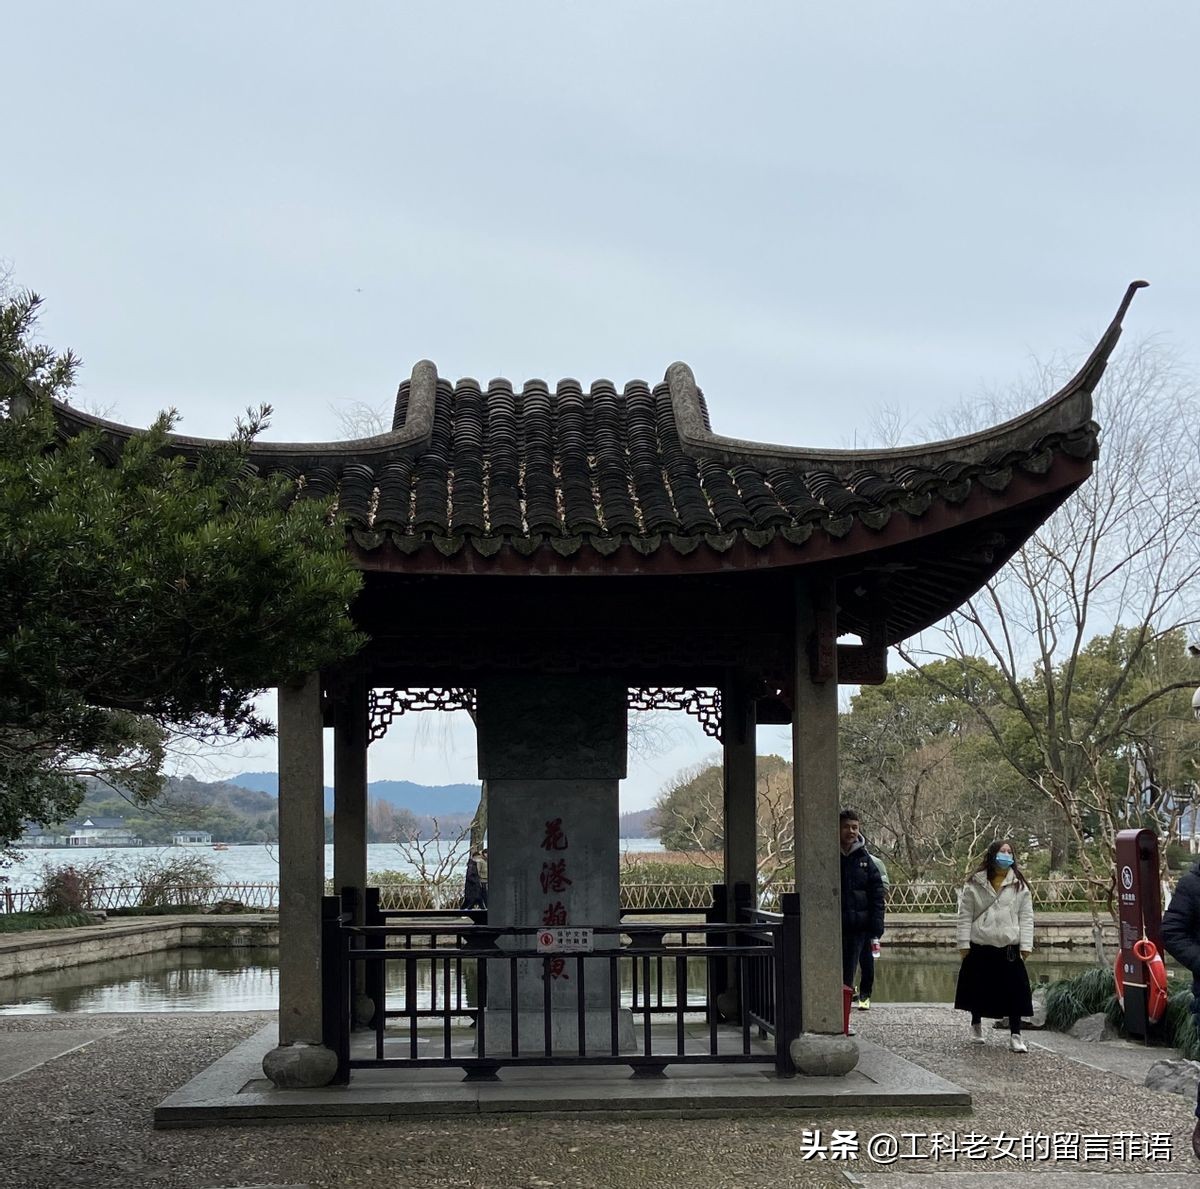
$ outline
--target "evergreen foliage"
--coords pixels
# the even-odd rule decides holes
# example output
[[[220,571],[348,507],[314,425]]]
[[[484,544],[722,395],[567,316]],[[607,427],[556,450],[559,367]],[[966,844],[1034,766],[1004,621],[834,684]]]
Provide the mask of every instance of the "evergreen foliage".
[[[718,853],[724,846],[723,771],[720,763],[703,763],[684,770],[660,793],[653,811],[662,844],[669,851]],[[757,756],[756,815],[760,880],[769,881],[781,865],[791,863],[793,854],[793,830],[791,765],[778,755]]]
[[[88,914],[79,912],[74,913],[52,914],[41,912],[21,912],[0,915],[0,934],[32,931],[46,929],[59,929],[90,925],[95,923],[94,918]]]
[[[722,882],[722,870],[709,864],[659,861],[651,859],[640,859],[629,862],[623,862],[620,869],[620,883],[625,884],[645,884],[695,887],[699,886],[706,887]]]
[[[159,794],[152,803],[141,804],[128,793],[93,779],[84,780],[85,794],[76,814],[123,818],[125,827],[145,844],[170,845],[176,833],[182,830],[201,830],[211,834],[214,842],[239,843],[272,843],[278,838],[277,799],[271,795],[244,789],[224,781],[205,782],[189,777],[166,777]]]
[[[1048,987],[1045,998],[1047,1027],[1059,1031],[1067,1031],[1080,1019],[1099,1012],[1107,1013],[1115,997],[1115,977],[1112,969],[1106,966],[1092,968],[1073,978],[1057,980]]]
[[[1163,1026],[1165,1035],[1171,1037],[1173,1045],[1179,1050],[1182,1057],[1194,1060],[1200,1060],[1200,1036],[1196,1028],[1196,1018],[1192,1010],[1193,996],[1191,990],[1183,989],[1172,994],[1169,999]]]
[[[285,684],[354,652],[361,643],[348,609],[361,584],[325,502],[294,498],[286,479],[258,479],[246,465],[247,452],[271,413],[266,405],[238,424],[230,442],[186,459],[171,444],[172,410],[120,449],[98,432],[61,439],[50,400],[67,396],[79,361],[31,342],[40,299],[21,293],[0,301],[0,848],[19,835],[25,820],[49,825],[68,817],[81,800],[80,776],[91,775],[149,801],[161,788],[165,749],[172,737],[256,739],[274,732],[254,711],[253,698],[265,688]]]
[[[1098,1012],[1104,1012],[1110,1025],[1119,1031],[1124,1030],[1124,1013],[1115,992],[1115,975],[1110,967],[1096,967],[1074,978],[1058,980],[1049,987],[1046,997],[1046,1023],[1048,1028],[1058,1031],[1066,1031],[1080,1019]],[[1200,1035],[1197,1031],[1191,989],[1182,988],[1170,994],[1160,1028],[1161,1036],[1186,1059],[1200,1060]]]

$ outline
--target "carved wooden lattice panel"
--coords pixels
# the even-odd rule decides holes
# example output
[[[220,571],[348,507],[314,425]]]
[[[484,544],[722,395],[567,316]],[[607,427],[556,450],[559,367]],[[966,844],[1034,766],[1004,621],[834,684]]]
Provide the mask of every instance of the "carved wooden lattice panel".
[[[474,688],[458,687],[441,688],[416,687],[410,688],[372,689],[368,692],[368,743],[383,738],[393,720],[406,713],[431,710],[443,711],[476,710],[476,697]],[[631,688],[628,692],[628,707],[632,710],[672,710],[683,711],[697,718],[706,734],[718,741],[722,741],[722,707],[719,689],[693,689],[666,687]]]
[[[373,742],[384,737],[392,721],[403,713],[432,710],[444,711],[475,710],[476,702],[475,689],[458,687],[454,688],[435,688],[371,689],[368,693],[368,743]]]
[[[705,733],[719,742],[723,741],[722,730],[722,707],[719,689],[695,689],[664,687],[629,689],[628,707],[633,710],[681,710],[698,719]]]

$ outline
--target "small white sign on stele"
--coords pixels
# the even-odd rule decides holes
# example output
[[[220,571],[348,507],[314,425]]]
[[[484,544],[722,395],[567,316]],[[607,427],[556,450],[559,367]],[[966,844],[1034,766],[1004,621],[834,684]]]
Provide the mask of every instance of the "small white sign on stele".
[[[593,930],[589,928],[544,928],[537,933],[537,953],[556,953],[575,952],[589,953],[593,951]]]

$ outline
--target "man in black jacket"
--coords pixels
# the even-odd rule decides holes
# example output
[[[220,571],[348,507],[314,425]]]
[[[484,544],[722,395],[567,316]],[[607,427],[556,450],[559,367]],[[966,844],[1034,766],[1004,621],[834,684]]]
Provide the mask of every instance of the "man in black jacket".
[[[880,871],[868,853],[860,831],[860,819],[857,810],[843,807],[839,816],[841,851],[841,901],[843,980],[844,985],[853,987],[856,969],[864,944],[883,935],[885,891]]]
[[[1200,1029],[1200,861],[1179,880],[1162,921],[1162,938],[1167,952],[1193,974],[1193,995],[1192,1010]],[[1200,1160],[1200,1088],[1198,1088],[1196,1115],[1198,1120],[1193,1132],[1192,1145],[1194,1155]]]

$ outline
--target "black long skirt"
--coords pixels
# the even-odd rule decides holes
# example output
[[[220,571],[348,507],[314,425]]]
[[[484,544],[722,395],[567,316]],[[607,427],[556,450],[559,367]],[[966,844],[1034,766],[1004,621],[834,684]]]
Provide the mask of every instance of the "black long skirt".
[[[1024,962],[1017,950],[1013,949],[1014,958],[1009,960],[1007,948],[972,944],[961,965],[955,994],[954,1007],[982,1017],[998,1019],[1014,1016],[1031,1016],[1033,1009],[1029,976]]]

